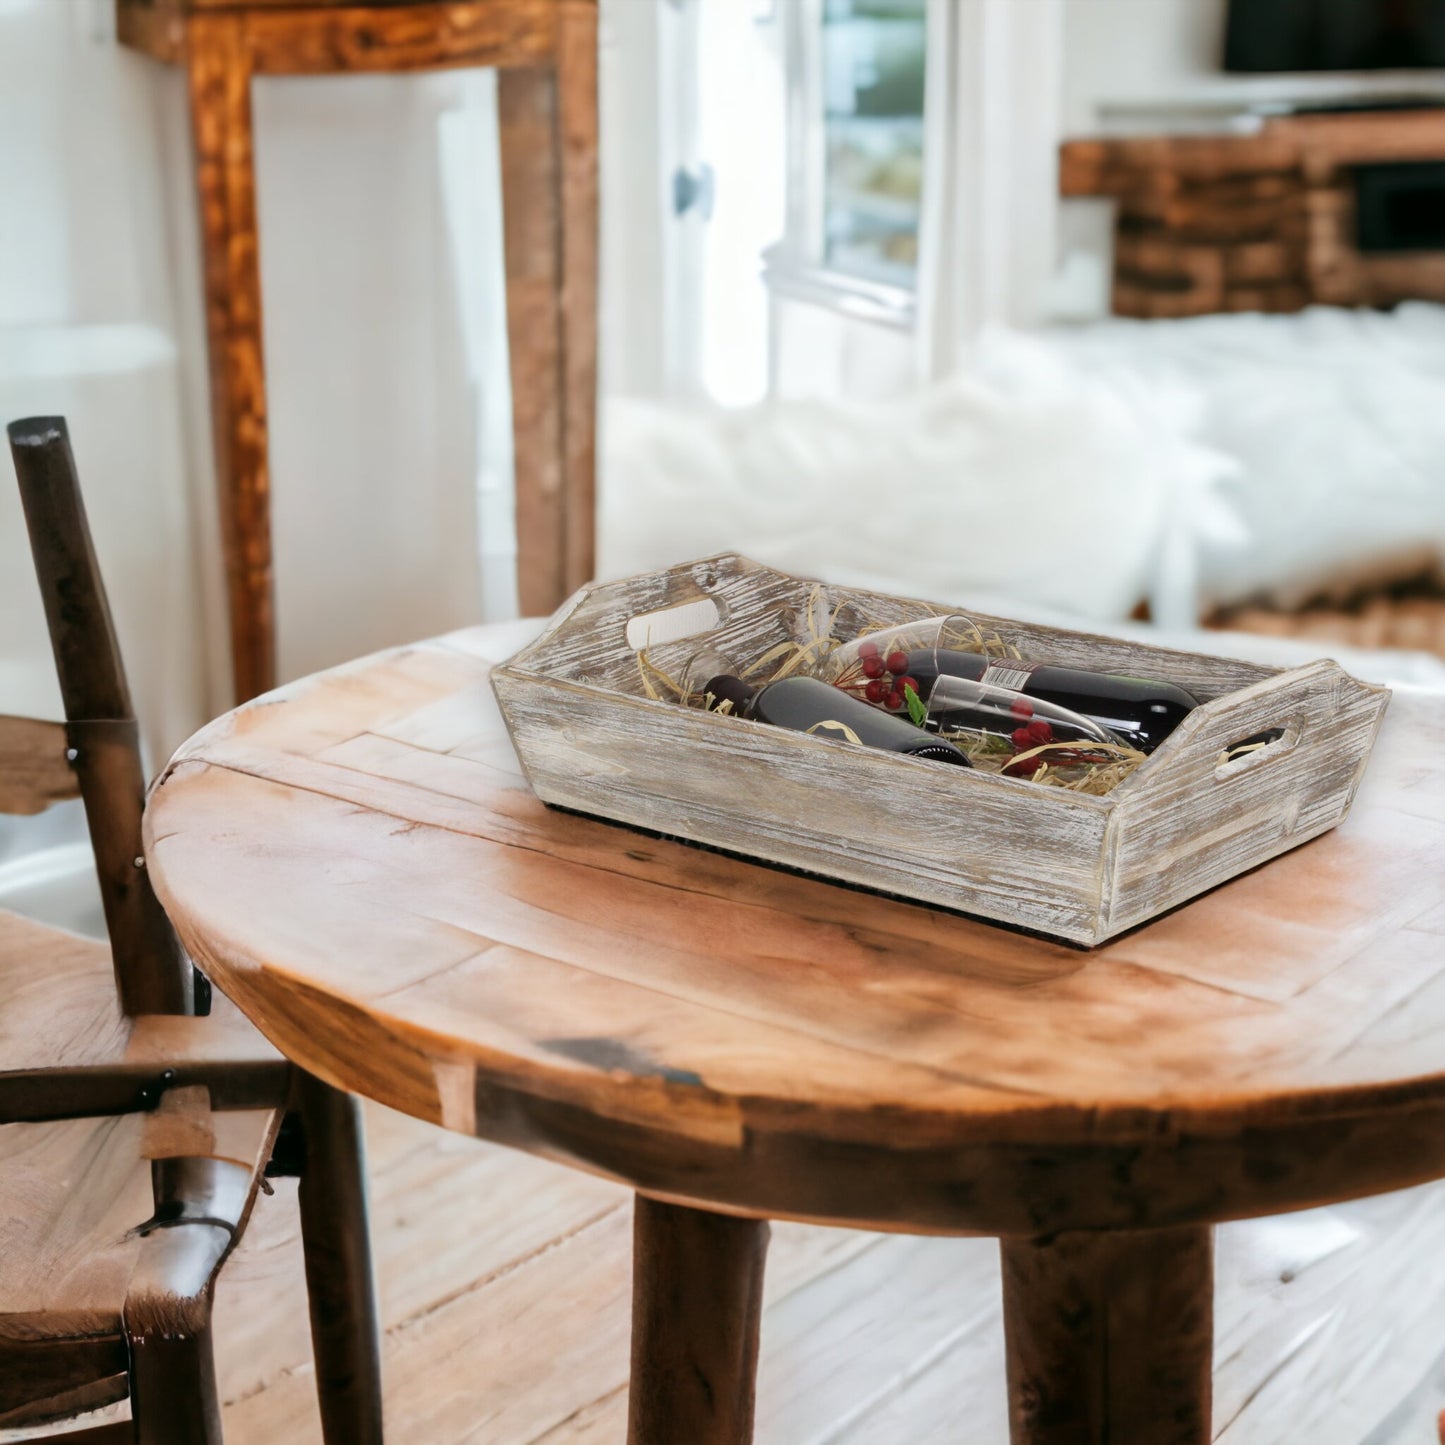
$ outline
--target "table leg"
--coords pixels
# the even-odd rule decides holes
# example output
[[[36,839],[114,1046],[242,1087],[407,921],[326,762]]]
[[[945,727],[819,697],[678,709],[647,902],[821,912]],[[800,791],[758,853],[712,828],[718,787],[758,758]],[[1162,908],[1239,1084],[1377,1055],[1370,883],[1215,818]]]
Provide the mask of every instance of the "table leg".
[[[752,1438],[763,1275],[769,1232],[768,1224],[658,1202],[638,1195],[635,1202],[632,1358],[627,1445],[748,1445]]]
[[[234,687],[238,703],[275,686],[275,652],[267,422],[250,88],[251,70],[243,15],[218,12],[194,15],[187,20],[186,56],[202,234],[212,416],[217,473],[219,516],[227,578]]]
[[[1047,1240],[1004,1238],[1001,1243],[1012,1445],[1208,1445],[1211,1435],[1213,1260],[1209,1226],[1150,1231],[1060,1234]]]

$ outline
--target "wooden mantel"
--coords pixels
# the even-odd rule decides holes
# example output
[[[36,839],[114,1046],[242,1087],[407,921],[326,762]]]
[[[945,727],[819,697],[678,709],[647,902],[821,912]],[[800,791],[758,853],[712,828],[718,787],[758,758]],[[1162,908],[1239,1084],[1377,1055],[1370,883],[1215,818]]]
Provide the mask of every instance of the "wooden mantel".
[[[212,408],[236,700],[245,700],[276,685],[276,654],[267,416],[250,88],[252,76],[410,71],[461,66],[498,67],[507,303],[513,401],[519,601],[524,614],[547,613],[594,571],[597,195],[597,0],[116,0],[120,42],[188,72],[203,247]]]
[[[1388,305],[1407,299],[1445,300],[1445,250],[1364,254],[1356,246],[1355,166],[1445,160],[1445,107],[1420,109],[1302,114],[1269,119],[1247,133],[1136,135],[1068,140],[1061,147],[1060,186],[1063,197],[1112,197],[1118,204],[1115,233],[1114,308],[1117,314],[1142,317],[1189,316],[1221,311],[1296,311],[1309,304]]]

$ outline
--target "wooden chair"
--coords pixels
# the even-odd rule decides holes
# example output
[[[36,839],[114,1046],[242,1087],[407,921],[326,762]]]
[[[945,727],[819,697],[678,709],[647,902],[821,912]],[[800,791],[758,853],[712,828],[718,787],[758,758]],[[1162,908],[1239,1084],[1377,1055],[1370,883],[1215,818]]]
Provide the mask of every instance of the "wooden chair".
[[[0,911],[0,1428],[45,1426],[129,1397],[131,1418],[64,1435],[65,1445],[217,1445],[222,1436],[209,1329],[213,1280],[245,1224],[265,1172],[297,1174],[321,1412],[327,1445],[374,1445],[382,1440],[378,1349],[359,1110],[355,1100],[290,1066],[223,997],[210,1006],[209,987],[185,956],[150,886],[140,846],[144,783],[135,719],[81,500],[65,422],[43,417],[12,424],[8,430],[63,696],[66,724],[0,716],[0,812],[33,813],[74,795],[83,799],[100,882],[109,947]]]

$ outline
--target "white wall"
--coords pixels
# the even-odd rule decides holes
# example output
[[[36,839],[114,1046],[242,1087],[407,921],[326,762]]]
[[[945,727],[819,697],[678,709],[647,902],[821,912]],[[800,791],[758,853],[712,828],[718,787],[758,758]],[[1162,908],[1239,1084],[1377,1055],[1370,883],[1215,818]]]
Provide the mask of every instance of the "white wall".
[[[280,672],[288,677],[512,609],[508,394],[505,382],[505,316],[493,75],[480,70],[425,75],[262,79],[254,88],[261,263],[266,331]],[[39,412],[69,417],[97,545],[153,763],[229,702],[230,675],[215,504],[197,211],[184,77],[116,45],[113,0],[0,0],[0,422]],[[603,367],[610,384],[646,391],[655,384],[661,316],[654,242],[665,177],[645,156],[656,125],[657,52],[644,42],[658,0],[602,0]],[[59,698],[13,479],[0,445],[0,710],[59,716]],[[0,895],[12,899],[30,855],[80,838],[78,814],[68,810],[0,829]]]
[[[481,610],[476,494],[478,406],[464,344],[463,289],[449,239],[441,159],[441,127],[446,116],[495,101],[467,71],[423,75],[258,79],[254,84],[257,184],[271,452],[279,669],[283,679],[476,620]],[[475,291],[484,326],[505,327],[505,297],[497,284]]]
[[[911,330],[849,315],[827,306],[776,294],[772,299],[772,393],[781,398],[880,398],[903,394],[915,387],[918,380],[917,343]]]
[[[1221,71],[1227,0],[1065,0],[1063,134],[1086,135],[1099,127],[1101,106],[1208,106],[1379,93],[1445,91],[1440,71],[1418,71],[1292,75],[1230,75]]]
[[[1098,126],[1098,103],[1134,103],[1187,100],[1215,89],[1219,85],[1226,0],[1064,0],[1063,132],[1067,135],[1088,134]]]
[[[0,8],[0,358],[0,423],[39,413],[68,416],[96,547],[130,668],[137,707],[154,751],[172,747],[205,718],[210,701],[201,660],[208,618],[188,487],[183,370],[170,289],[171,254],[164,201],[166,164],[148,68],[133,56],[117,54],[107,34],[109,7],[88,3],[58,6],[39,0],[10,0]],[[59,716],[59,694],[8,452],[0,443],[0,711]]]
[[[599,144],[601,151],[599,333],[600,386],[603,394],[653,396],[665,390],[668,368],[666,319],[660,302],[668,259],[664,251],[665,162],[672,138],[663,132],[672,123],[662,104],[661,83],[670,14],[661,13],[661,0],[602,0],[599,17]]]

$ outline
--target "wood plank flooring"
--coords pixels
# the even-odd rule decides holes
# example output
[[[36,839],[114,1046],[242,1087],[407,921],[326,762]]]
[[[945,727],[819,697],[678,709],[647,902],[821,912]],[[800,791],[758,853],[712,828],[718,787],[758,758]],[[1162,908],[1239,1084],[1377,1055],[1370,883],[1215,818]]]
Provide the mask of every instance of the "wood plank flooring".
[[[566,1169],[429,1128],[383,1109],[368,1110],[375,1238],[381,1287],[389,1434],[395,1445],[620,1445],[625,1433],[631,1201],[625,1190]],[[1445,1402],[1445,1190],[1433,1186],[1380,1199],[1220,1229],[1216,1359],[1216,1441],[1226,1445],[1434,1445],[1423,1425]],[[992,1241],[883,1236],[782,1224],[773,1227],[759,1387],[758,1445],[1007,1445],[997,1248]],[[280,1180],[274,1197],[260,1200],[243,1245],[224,1271],[217,1299],[217,1342],[228,1445],[319,1445],[293,1182]]]

